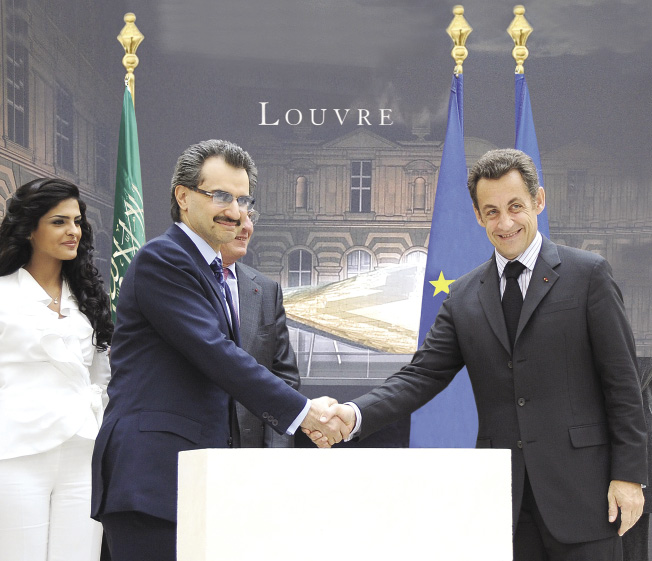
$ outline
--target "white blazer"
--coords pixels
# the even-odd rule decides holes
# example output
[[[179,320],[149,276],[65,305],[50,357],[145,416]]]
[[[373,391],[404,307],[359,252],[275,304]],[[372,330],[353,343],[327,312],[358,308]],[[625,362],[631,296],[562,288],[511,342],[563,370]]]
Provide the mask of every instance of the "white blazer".
[[[94,440],[102,422],[103,400],[110,375],[107,352],[98,352],[92,341],[93,330],[87,317],[80,311],[67,283],[63,284],[61,300],[61,320],[56,313],[48,308],[51,298],[26,270],[21,268],[14,273],[0,278],[0,460],[34,454],[52,449],[75,435]]]

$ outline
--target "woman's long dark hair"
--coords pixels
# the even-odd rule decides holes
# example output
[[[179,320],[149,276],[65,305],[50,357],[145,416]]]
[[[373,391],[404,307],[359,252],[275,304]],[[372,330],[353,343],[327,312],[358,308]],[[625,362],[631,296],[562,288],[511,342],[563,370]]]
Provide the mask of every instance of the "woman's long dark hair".
[[[71,183],[60,179],[41,178],[22,185],[8,201],[6,214],[0,225],[0,276],[11,274],[28,263],[32,255],[32,247],[29,238],[32,232],[37,229],[40,218],[64,200],[73,199],[78,202],[81,215],[81,235],[76,258],[62,261],[62,273],[77,301],[80,310],[89,319],[94,331],[94,344],[98,349],[106,350],[110,344],[113,331],[110,309],[109,299],[98,271],[93,262],[93,238],[92,229],[86,218],[86,204],[81,200],[78,187]]]

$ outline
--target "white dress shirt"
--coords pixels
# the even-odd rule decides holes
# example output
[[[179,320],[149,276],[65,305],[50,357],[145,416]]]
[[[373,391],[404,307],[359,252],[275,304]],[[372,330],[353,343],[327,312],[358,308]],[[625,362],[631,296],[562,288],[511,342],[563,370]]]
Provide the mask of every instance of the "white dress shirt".
[[[524,299],[531,279],[532,273],[540,252],[542,244],[542,235],[538,230],[533,240],[526,250],[515,258],[517,260],[525,266],[525,268],[517,279]],[[501,299],[504,294],[506,283],[506,278],[504,275],[504,270],[508,262],[512,261],[504,257],[495,249],[496,262],[498,274],[500,281],[500,289]]]
[[[108,356],[106,352],[98,352],[93,343],[93,329],[87,317],[80,311],[67,283],[63,282],[59,314],[48,307],[52,299],[25,269],[21,268],[14,273],[0,277],[0,460],[35,454],[52,449],[75,435],[94,440],[101,424],[103,412],[103,400],[110,375]]]

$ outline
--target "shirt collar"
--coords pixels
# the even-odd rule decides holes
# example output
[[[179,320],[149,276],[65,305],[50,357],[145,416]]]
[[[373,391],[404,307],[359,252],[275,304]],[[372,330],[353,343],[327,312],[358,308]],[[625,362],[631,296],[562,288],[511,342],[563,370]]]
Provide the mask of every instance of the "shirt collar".
[[[237,277],[235,263],[233,263],[227,267],[229,269],[230,273],[230,276],[231,274],[233,278],[237,280]]]
[[[183,222],[176,222],[175,224],[186,233],[191,240],[195,245],[209,266],[217,256],[221,258],[221,253],[215,251],[206,241],[193,231]]]
[[[53,300],[51,296],[46,292],[27,270],[21,267],[18,271],[18,281],[21,292],[23,292],[30,298],[36,301],[49,305]],[[67,281],[63,278],[62,286],[62,290],[59,301],[61,311],[73,308],[77,308],[76,300],[73,296]]]
[[[536,263],[542,244],[542,236],[538,230],[533,240],[526,250],[514,259],[519,261],[528,269],[532,271]],[[503,256],[495,249],[496,262],[499,278],[501,278],[506,264],[513,260],[509,260]]]
[[[53,300],[26,269],[20,268],[18,272],[18,279],[21,292],[23,292],[30,298],[43,303],[48,304]]]

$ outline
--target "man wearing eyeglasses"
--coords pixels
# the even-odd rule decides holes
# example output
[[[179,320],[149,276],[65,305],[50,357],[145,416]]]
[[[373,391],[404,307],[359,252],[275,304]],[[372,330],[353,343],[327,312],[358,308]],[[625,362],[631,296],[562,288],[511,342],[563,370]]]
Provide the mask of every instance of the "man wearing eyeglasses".
[[[295,355],[290,343],[281,288],[278,283],[267,277],[255,269],[239,262],[246,254],[259,214],[256,210],[250,210],[240,232],[233,241],[221,246],[224,271],[239,322],[241,343],[242,348],[252,355],[257,361],[291,386],[298,390],[300,383],[300,378]],[[236,409],[239,432],[238,446],[244,448],[285,448],[293,446],[293,437],[286,434],[280,435],[250,412],[241,403],[236,403]]]
[[[188,147],[177,161],[171,183],[171,212],[174,224],[161,236],[150,241],[134,257],[122,282],[111,352],[112,377],[108,391],[110,399],[96,443],[93,461],[92,516],[103,523],[112,561],[173,561],[176,557],[177,471],[178,452],[186,450],[232,447],[235,426],[234,399],[239,402],[279,434],[293,434],[298,427],[320,428],[319,418],[333,399],[308,400],[241,349],[237,313],[223,277],[220,248],[237,237],[254,203],[252,193],[257,177],[253,160],[243,149],[226,141],[210,140]],[[336,443],[343,435],[333,428],[321,427]]]

